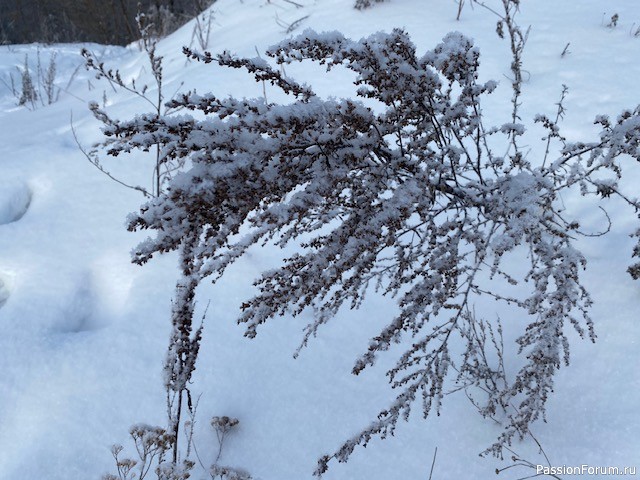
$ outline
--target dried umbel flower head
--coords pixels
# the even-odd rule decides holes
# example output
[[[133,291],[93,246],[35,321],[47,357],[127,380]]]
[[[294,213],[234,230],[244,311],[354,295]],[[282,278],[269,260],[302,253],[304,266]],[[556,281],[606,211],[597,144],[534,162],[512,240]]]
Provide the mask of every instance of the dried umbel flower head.
[[[226,416],[214,416],[211,420],[211,424],[213,428],[217,431],[227,432],[237,425],[239,424],[239,419]]]

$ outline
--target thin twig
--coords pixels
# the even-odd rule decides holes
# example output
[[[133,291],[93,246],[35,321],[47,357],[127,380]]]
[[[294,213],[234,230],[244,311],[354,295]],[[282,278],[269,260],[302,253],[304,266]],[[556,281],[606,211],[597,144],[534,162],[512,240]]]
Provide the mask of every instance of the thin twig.
[[[434,453],[431,467],[430,472],[429,479],[427,480],[432,480],[432,477],[435,464],[436,460],[437,452],[438,449],[436,445]]]
[[[147,190],[140,186],[134,186],[126,183],[115,177],[103,167],[95,157],[92,157],[91,153],[86,151],[86,150],[79,141],[73,122],[72,112],[71,114],[70,123],[71,130],[75,141],[79,149],[91,164],[97,168],[98,170],[117,183],[127,188],[141,192],[145,197],[152,198],[153,196]]]

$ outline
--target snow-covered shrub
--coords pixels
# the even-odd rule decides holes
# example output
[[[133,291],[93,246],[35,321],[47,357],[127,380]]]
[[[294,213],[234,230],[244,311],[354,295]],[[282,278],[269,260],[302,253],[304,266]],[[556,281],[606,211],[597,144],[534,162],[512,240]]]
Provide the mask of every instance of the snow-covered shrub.
[[[58,101],[62,91],[66,92],[74,81],[80,65],[69,75],[63,87],[59,80],[58,73],[57,50],[48,48],[48,60],[46,65],[42,62],[41,49],[37,47],[36,51],[37,58],[35,67],[31,66],[28,55],[25,55],[23,67],[16,67],[19,77],[19,82],[14,79],[13,74],[9,73],[8,78],[0,77],[0,81],[14,96],[19,106],[24,106],[32,110],[52,104]]]
[[[579,277],[587,260],[573,245],[580,223],[562,213],[560,194],[574,186],[584,195],[600,196],[619,195],[638,209],[640,204],[618,192],[622,155],[640,159],[640,109],[623,113],[615,122],[599,116],[602,133],[595,142],[570,144],[559,134],[557,119],[538,116],[551,140],[561,145],[557,155],[531,164],[517,143],[525,129],[518,117],[519,85],[514,83],[514,113],[501,126],[486,125],[481,104],[497,83],[478,83],[479,52],[470,39],[451,32],[433,49],[420,56],[406,32],[398,30],[353,41],[336,32],[320,34],[308,31],[265,52],[278,65],[308,60],[325,65],[329,71],[341,65],[355,72],[358,99],[321,99],[310,86],[296,82],[266,60],[185,51],[191,58],[246,70],[258,81],[271,83],[293,98],[289,104],[187,93],[170,102],[168,107],[195,110],[206,117],[143,115],[128,121],[114,121],[96,107],[96,115],[105,122],[106,145],[112,154],[161,145],[161,162],[191,161],[191,168],[172,179],[165,190],[129,218],[129,230],[152,229],[158,234],[136,247],[133,260],[142,265],[157,254],[179,249],[185,286],[184,319],[189,326],[195,288],[203,278],[219,279],[230,265],[256,244],[298,245],[298,252],[257,280],[258,294],[244,303],[238,321],[247,325],[246,335],[254,338],[260,325],[277,316],[313,309],[318,317],[308,327],[303,344],[343,307],[359,308],[370,290],[398,299],[398,313],[371,341],[368,350],[354,363],[353,374],[359,374],[395,343],[406,346],[388,375],[399,395],[371,424],[332,454],[320,459],[316,474],[321,476],[332,458],[345,462],[357,445],[366,445],[374,435],[387,437],[418,403],[424,416],[439,409],[447,385],[481,385],[489,390],[484,415],[516,405],[504,418],[504,432],[487,451],[497,455],[516,437],[525,436],[531,423],[543,417],[558,368],[569,363],[568,328],[593,341],[596,337],[588,311],[592,302]],[[498,369],[480,363],[477,357],[499,330],[473,314],[474,298],[487,297],[513,305],[530,322],[517,341],[522,357],[516,377],[507,383]],[[522,255],[526,271],[517,277],[504,270],[505,255]],[[522,285],[512,296],[504,284]]]
[[[21,77],[21,87],[20,96],[17,103],[21,106],[29,106],[33,109],[36,108],[36,103],[39,97],[38,96],[31,73],[27,55],[25,58],[24,66],[20,73]]]

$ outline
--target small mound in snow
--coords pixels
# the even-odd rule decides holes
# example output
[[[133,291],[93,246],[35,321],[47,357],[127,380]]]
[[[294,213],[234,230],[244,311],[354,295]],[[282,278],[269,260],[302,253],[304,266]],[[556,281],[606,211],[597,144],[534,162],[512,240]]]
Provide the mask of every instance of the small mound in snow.
[[[30,205],[32,198],[32,191],[25,183],[13,181],[14,182],[2,181],[0,184],[0,225],[8,224],[20,220],[26,213]]]

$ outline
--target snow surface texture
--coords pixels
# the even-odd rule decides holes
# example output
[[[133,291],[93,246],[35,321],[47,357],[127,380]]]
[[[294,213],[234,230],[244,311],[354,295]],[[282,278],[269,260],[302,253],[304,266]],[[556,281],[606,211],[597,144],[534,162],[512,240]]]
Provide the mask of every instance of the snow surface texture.
[[[105,102],[114,116],[126,119],[149,108],[144,102],[96,80],[81,69],[56,104],[32,111],[16,107],[12,92],[0,86],[0,357],[0,478],[8,480],[37,479],[95,479],[114,469],[108,446],[116,442],[128,446],[127,430],[134,423],[164,424],[165,411],[161,369],[169,331],[170,300],[176,276],[176,256],[168,255],[139,268],[129,264],[129,250],[145,237],[124,231],[124,218],[144,201],[140,194],[111,182],[86,161],[75,145],[70,126],[69,110],[79,138],[86,146],[100,139],[98,125],[87,109],[87,101]],[[311,315],[294,319],[285,317],[262,328],[255,340],[245,339],[235,321],[242,301],[252,295],[252,279],[290,252],[267,248],[253,250],[213,288],[205,284],[199,291],[201,312],[211,299],[205,323],[204,340],[191,392],[200,396],[196,429],[197,447],[206,464],[215,457],[216,443],[208,422],[212,415],[230,415],[241,422],[226,440],[222,463],[243,467],[262,480],[309,479],[318,457],[362,429],[394,396],[383,375],[394,354],[357,378],[349,374],[355,359],[395,311],[393,301],[371,296],[360,311],[345,311],[327,325],[296,360],[292,358]],[[633,242],[627,235],[637,228],[636,216],[612,199],[607,209],[615,224],[606,237],[579,240],[589,263],[584,279],[595,300],[593,312],[598,340],[595,345],[572,338],[572,366],[560,370],[548,409],[548,422],[532,428],[554,465],[638,466],[640,446],[640,362],[639,285],[625,273]],[[640,76],[640,38],[632,34],[640,23],[640,7],[636,2],[592,0],[559,3],[548,0],[522,1],[520,25],[532,27],[523,62],[528,78],[523,90],[522,118],[529,127],[536,113],[552,115],[563,83],[570,87],[563,126],[572,141],[592,139],[596,114],[614,115],[639,103],[637,80]],[[500,81],[498,89],[484,105],[485,114],[502,124],[510,109],[508,44],[495,35],[495,17],[483,8],[466,6],[458,23],[456,3],[431,0],[390,0],[365,11],[356,11],[344,0],[300,0],[303,9],[280,0],[220,0],[214,7],[216,21],[209,48],[251,56],[286,37],[286,26],[307,15],[300,26],[318,31],[339,30],[353,39],[398,26],[406,29],[421,52],[434,46],[452,29],[473,37],[481,53],[481,77]],[[500,428],[479,417],[463,394],[446,397],[441,416],[402,424],[394,437],[356,451],[347,465],[333,465],[323,479],[428,479],[434,448],[439,447],[433,479],[485,479],[512,462],[477,457],[500,433]],[[194,88],[203,93],[263,96],[263,88],[242,73],[186,61],[180,50],[192,42],[192,23],[159,44],[164,60],[166,93]],[[59,85],[66,86],[80,62],[80,44],[48,47],[18,46],[0,47],[0,75],[7,76],[41,51],[57,50]],[[304,64],[287,67],[288,75],[312,83],[320,95],[353,96],[349,72],[331,72]],[[150,82],[148,66],[135,44],[128,48],[87,45],[106,62],[140,84]],[[135,185],[150,184],[152,159],[136,154],[103,160],[113,173]],[[600,231],[604,221],[601,211],[572,197],[564,199],[566,207],[583,219],[583,230]],[[509,349],[521,321],[487,301],[476,308],[518,327],[504,334]],[[513,446],[525,459],[543,464],[536,445],[529,441]],[[532,158],[544,152],[541,131],[533,127],[527,134]],[[514,479],[535,473],[525,469],[512,469],[500,475]],[[268,101],[284,100],[267,86]],[[615,28],[605,26],[615,12],[620,17]],[[624,180],[630,187],[640,181],[638,174]]]
[[[31,192],[27,186],[21,183],[11,182],[2,182],[0,185],[0,225],[16,222],[22,218],[28,209],[31,201]]]

